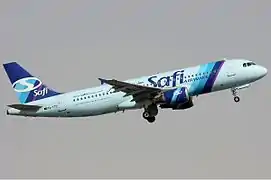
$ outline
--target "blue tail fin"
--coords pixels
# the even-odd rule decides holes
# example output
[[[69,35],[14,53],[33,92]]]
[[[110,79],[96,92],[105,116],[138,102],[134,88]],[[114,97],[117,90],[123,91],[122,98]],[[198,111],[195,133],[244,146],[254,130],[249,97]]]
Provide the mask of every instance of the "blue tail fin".
[[[61,94],[61,93],[55,91],[49,88],[40,80],[36,77],[33,76],[22,67],[18,64],[15,62],[11,62],[9,63],[3,64],[5,70],[9,78],[13,88],[16,93],[20,103],[27,103],[38,100],[54,96]]]

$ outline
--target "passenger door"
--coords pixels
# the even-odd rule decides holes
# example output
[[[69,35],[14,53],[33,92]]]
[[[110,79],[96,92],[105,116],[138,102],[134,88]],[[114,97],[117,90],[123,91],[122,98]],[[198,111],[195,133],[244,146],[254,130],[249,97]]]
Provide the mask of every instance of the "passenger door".
[[[226,72],[226,77],[225,86],[230,87],[235,86],[237,81],[237,71],[238,69],[236,68],[236,64],[232,63],[228,63],[227,65]]]

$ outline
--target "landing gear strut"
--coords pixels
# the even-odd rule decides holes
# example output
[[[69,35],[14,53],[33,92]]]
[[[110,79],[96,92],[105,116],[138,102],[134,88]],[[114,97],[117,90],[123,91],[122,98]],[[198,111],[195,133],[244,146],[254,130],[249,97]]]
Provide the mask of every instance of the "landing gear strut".
[[[236,103],[240,101],[240,98],[237,94],[237,89],[236,88],[232,88],[231,90],[232,92],[233,97],[234,95],[234,100]]]
[[[145,119],[150,123],[153,123],[154,122],[156,118],[154,117],[158,114],[158,110],[157,105],[153,104],[149,105],[148,107],[144,108],[143,117]]]

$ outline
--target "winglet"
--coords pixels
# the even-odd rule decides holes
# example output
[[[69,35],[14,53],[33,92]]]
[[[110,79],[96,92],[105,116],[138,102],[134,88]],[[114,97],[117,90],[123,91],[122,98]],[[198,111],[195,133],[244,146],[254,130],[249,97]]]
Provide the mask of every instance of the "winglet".
[[[106,79],[98,78],[100,81],[101,85],[105,84],[106,83]]]
[[[111,85],[107,82],[110,81],[102,78],[98,78],[100,81],[102,86],[104,84]],[[112,86],[108,91],[108,92],[112,90],[113,88]]]

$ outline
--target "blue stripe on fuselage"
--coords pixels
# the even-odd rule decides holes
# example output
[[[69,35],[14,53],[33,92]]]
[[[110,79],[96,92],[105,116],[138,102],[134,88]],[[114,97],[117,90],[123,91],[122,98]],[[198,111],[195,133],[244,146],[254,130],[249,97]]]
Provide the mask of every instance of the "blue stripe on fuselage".
[[[207,93],[211,92],[215,81],[217,76],[218,75],[220,71],[222,66],[223,66],[224,62],[225,61],[220,61],[216,62],[210,74],[209,73],[209,77],[206,83],[205,84],[204,89],[203,87],[202,93]]]
[[[197,74],[201,73],[200,79],[196,81],[193,82],[189,89],[189,94],[193,96],[194,95],[202,94],[211,92],[215,81],[218,74],[225,61],[223,60],[221,61],[213,62],[203,65],[201,65],[199,70]],[[204,73],[203,77],[202,74],[202,73]]]
[[[200,87],[202,86],[201,84],[205,82],[206,78],[206,77],[201,75],[204,71],[205,73],[208,68],[208,64],[203,64],[205,65],[200,65],[200,67],[197,73],[199,75],[200,73],[200,76],[198,76],[196,81],[193,82],[189,89],[189,94],[193,96],[194,95],[198,94],[199,90],[200,92]]]
[[[196,95],[201,94],[208,79],[209,73],[211,71],[215,64],[216,63],[212,62],[207,64],[205,64],[203,69],[202,67],[202,71],[198,72],[202,74],[201,75],[202,78],[199,80],[197,85],[195,85],[193,94]]]

